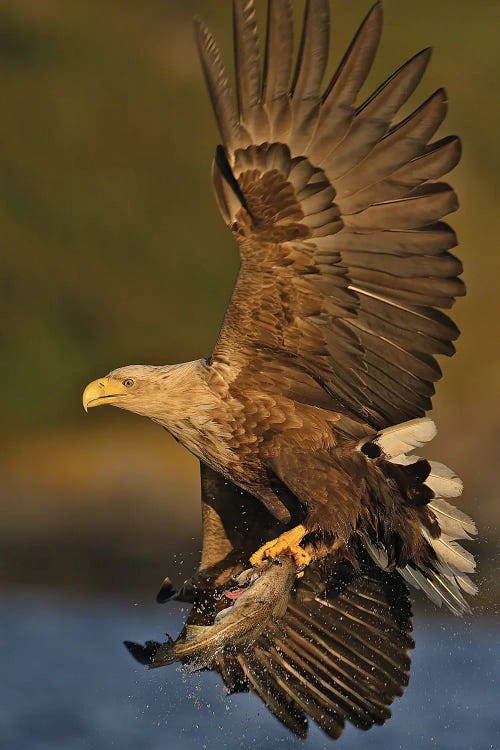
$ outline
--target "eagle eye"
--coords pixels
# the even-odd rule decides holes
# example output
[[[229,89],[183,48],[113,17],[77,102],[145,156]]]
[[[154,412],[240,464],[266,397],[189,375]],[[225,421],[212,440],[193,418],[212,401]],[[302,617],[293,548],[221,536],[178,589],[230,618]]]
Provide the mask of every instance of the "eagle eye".
[[[128,378],[124,380],[123,379],[122,383],[125,387],[129,387],[133,386],[135,381],[131,378]]]

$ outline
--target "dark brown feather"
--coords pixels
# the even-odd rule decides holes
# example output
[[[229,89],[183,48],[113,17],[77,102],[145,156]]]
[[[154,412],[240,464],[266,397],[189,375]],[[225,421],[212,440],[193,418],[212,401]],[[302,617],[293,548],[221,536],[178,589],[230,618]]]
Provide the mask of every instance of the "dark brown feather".
[[[237,89],[237,99],[240,119],[252,138],[258,143],[269,139],[269,121],[261,101],[261,82],[260,55],[255,14],[254,0],[233,0],[235,65]]]
[[[369,12],[359,29],[324,94],[314,141],[310,146],[310,155],[313,163],[320,163],[335,147],[345,135],[355,115],[355,102],[360,90],[366,79],[373,63],[381,36],[383,20],[382,4],[378,1]]]
[[[415,90],[421,79],[429,62],[431,53],[430,49],[426,49],[413,57],[384,82],[358,110],[349,130],[341,142],[322,162],[322,166],[333,181],[341,176],[367,156],[379,140],[385,136],[389,129],[394,116]]]
[[[243,132],[235,109],[227,74],[221,58],[220,53],[212,36],[203,22],[199,19],[195,19],[195,30],[198,49],[207,86],[221,136],[228,148],[234,148],[237,143],[244,142]]]
[[[319,115],[321,98],[320,90],[328,59],[330,26],[329,21],[329,0],[307,0],[302,35],[295,76],[291,87],[293,122],[289,145],[292,153],[302,153],[309,143]]]
[[[267,37],[263,81],[263,98],[269,116],[270,126],[270,141],[281,141],[285,140],[291,126],[291,108],[289,92],[289,84],[293,61],[293,20],[291,0],[269,0],[268,5]]]
[[[367,207],[372,201],[362,204],[358,202],[352,205],[349,198],[358,191],[366,190],[370,185],[381,181],[420,154],[443,121],[447,111],[445,93],[440,89],[404,121],[390,131],[373,149],[367,158],[336,182],[339,206],[344,214],[353,213]],[[382,200],[377,196],[378,203]]]

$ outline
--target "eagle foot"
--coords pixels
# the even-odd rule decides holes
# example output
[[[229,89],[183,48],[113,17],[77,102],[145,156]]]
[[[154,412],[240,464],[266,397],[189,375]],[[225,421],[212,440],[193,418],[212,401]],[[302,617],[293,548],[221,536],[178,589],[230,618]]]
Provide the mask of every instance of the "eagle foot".
[[[250,558],[250,563],[254,566],[259,566],[263,564],[265,560],[274,559],[283,554],[286,554],[292,557],[298,569],[297,577],[303,577],[303,571],[310,563],[312,558],[300,545],[305,535],[310,532],[302,525],[298,525],[274,539],[261,546]]]

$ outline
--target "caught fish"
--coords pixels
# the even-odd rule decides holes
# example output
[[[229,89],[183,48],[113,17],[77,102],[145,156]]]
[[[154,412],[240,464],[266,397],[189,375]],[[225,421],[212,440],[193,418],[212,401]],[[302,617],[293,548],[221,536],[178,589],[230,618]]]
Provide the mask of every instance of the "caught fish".
[[[295,580],[297,568],[293,558],[283,556],[272,560],[257,569],[253,568],[244,571],[236,578],[237,588],[224,592],[223,596],[231,602],[229,606],[219,611],[211,625],[187,625],[180,637],[175,642],[171,639],[158,648],[148,663],[148,668],[155,668],[170,664],[180,660],[186,660],[186,666],[193,671],[210,666],[219,652],[227,646],[242,646],[253,641],[259,637],[271,619],[278,619],[284,615],[287,607],[290,593]]]

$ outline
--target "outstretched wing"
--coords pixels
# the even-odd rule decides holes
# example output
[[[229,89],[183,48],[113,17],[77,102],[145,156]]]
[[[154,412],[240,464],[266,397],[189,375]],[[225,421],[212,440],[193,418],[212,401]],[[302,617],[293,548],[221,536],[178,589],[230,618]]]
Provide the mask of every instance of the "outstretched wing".
[[[409,650],[414,646],[411,636],[411,608],[405,583],[397,573],[382,572],[373,564],[361,562],[357,572],[348,563],[335,563],[327,558],[308,567],[303,578],[298,580],[284,617],[267,628],[265,633],[243,651],[228,647],[218,655],[215,668],[220,673],[229,692],[253,691],[261,698],[269,710],[289,729],[300,736],[306,737],[309,716],[331,737],[339,737],[347,721],[362,729],[384,723],[391,715],[389,708],[395,697],[401,695],[408,681],[410,662]],[[207,613],[213,613],[224,587],[232,576],[248,566],[248,558],[258,544],[274,535],[275,520],[262,505],[218,474],[202,464],[203,549],[199,580],[189,623],[206,623]]]
[[[435,354],[452,355],[459,329],[439,308],[449,308],[464,291],[460,263],[449,251],[456,243],[455,233],[441,219],[457,208],[457,198],[449,185],[436,181],[456,165],[460,157],[460,142],[455,136],[431,141],[447,111],[445,91],[439,90],[400,123],[396,115],[419,84],[430,57],[429,49],[417,54],[392,75],[361,106],[355,101],[372,65],[381,34],[383,10],[378,2],[366,17],[326,90],[320,89],[329,56],[329,0],[308,0],[298,60],[292,76],[293,30],[291,0],[269,0],[265,59],[262,67],[253,0],[234,0],[237,107],[216,44],[205,26],[197,21],[197,36],[205,76],[224,145],[218,148],[214,164],[214,186],[222,215],[240,243],[241,270],[212,359],[226,367],[227,376],[235,380],[249,375],[282,378],[293,397],[294,373],[300,373],[300,398],[316,404],[327,395],[335,407],[378,428],[422,416],[431,406],[434,384],[441,374]],[[311,379],[310,393],[306,396],[305,377]]]

